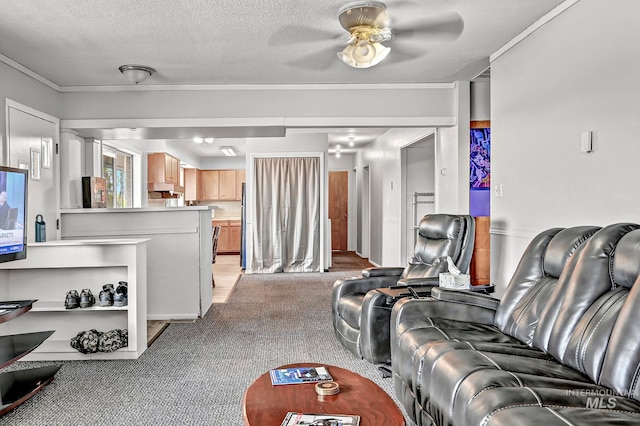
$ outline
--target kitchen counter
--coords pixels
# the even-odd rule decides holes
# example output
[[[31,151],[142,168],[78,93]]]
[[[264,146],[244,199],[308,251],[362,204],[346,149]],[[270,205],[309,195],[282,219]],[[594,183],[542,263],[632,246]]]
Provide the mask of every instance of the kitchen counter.
[[[159,207],[137,208],[96,208],[88,209],[90,208],[82,209],[61,209],[61,214],[75,214],[80,213],[84,214],[89,213],[135,213],[158,212],[170,212],[189,211],[210,210],[214,210],[218,208],[217,206],[207,205],[209,206],[195,206],[173,207]]]

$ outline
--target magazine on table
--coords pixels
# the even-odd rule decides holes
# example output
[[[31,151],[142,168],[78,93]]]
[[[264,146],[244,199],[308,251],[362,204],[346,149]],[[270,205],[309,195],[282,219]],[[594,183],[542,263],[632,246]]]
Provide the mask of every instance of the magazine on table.
[[[326,367],[320,366],[316,367],[305,367],[289,368],[275,369],[270,371],[270,374],[272,385],[299,384],[300,383],[313,383],[323,381],[329,381],[333,380]]]
[[[360,423],[360,417],[355,415],[345,415],[323,414],[307,414],[295,412],[288,412],[280,426],[358,426]]]

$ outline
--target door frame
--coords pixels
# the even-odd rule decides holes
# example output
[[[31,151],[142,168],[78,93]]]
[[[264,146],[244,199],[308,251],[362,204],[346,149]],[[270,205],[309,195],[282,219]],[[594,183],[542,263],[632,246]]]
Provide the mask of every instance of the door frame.
[[[4,147],[1,151],[3,164],[8,166],[11,158],[11,138],[10,140],[11,129],[10,110],[13,109],[50,123],[54,125],[53,143],[52,150],[52,167],[54,167],[53,179],[56,219],[56,223],[51,225],[56,226],[56,239],[61,240],[61,230],[59,225],[60,215],[60,158],[59,154],[60,134],[60,119],[8,98],[5,98],[5,142]]]

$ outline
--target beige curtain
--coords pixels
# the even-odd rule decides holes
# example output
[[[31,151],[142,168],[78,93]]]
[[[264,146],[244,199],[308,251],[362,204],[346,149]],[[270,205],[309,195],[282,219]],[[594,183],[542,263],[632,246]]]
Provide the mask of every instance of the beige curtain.
[[[320,272],[320,173],[319,158],[256,158],[254,164],[254,174],[255,202],[251,203],[253,207],[253,253],[251,261],[251,269],[257,273],[294,272]]]

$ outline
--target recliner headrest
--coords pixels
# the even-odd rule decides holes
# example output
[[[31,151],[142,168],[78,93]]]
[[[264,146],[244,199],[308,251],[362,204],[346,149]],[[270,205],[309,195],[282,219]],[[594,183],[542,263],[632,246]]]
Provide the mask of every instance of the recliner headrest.
[[[546,276],[558,278],[566,264],[568,259],[572,256],[576,249],[582,245],[587,240],[600,229],[600,227],[586,226],[578,226],[564,229],[556,234],[550,242],[546,249],[543,260],[543,269]]]
[[[640,276],[640,262],[638,261],[640,254],[640,230],[635,230],[628,233],[622,237],[618,243],[613,260],[612,275],[613,282],[615,286],[622,286],[627,288],[631,288]]]
[[[419,235],[426,238],[433,239],[451,239],[455,240],[460,238],[460,229],[462,225],[462,219],[458,215],[438,214],[432,214],[422,218],[419,224]]]

